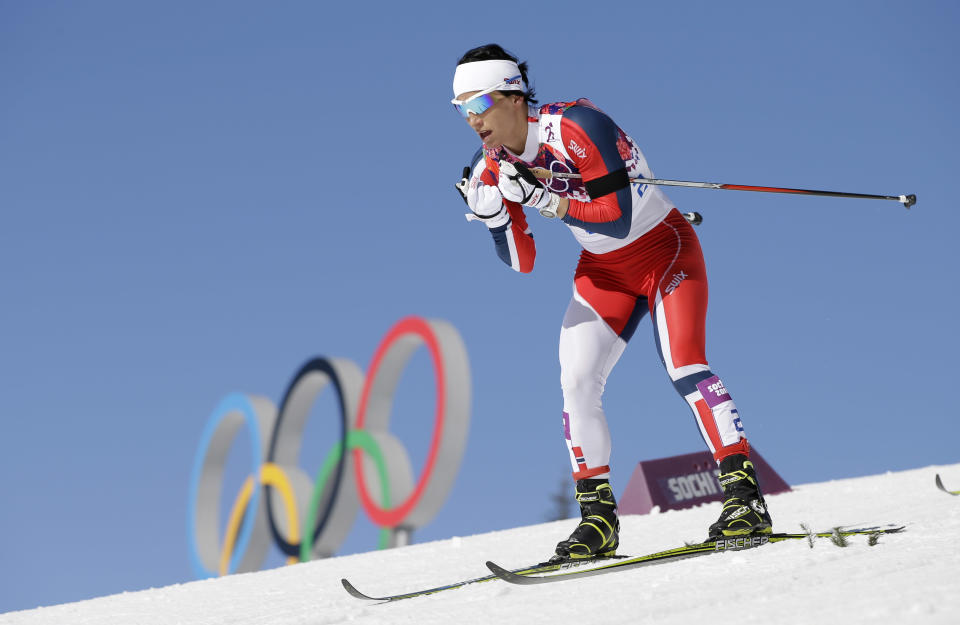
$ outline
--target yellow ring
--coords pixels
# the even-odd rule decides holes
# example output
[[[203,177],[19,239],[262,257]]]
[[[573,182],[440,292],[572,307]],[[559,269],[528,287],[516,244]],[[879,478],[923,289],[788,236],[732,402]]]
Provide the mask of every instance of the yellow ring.
[[[260,485],[277,487],[283,498],[289,522],[289,533],[287,540],[293,543],[298,542],[299,538],[298,514],[296,509],[295,496],[288,478],[284,472],[278,465],[271,463],[264,463],[261,468],[260,477]],[[252,494],[253,486],[252,476],[248,476],[244,483],[238,496],[233,505],[226,530],[219,568],[220,575],[226,575],[229,570],[229,565],[235,542],[243,516]],[[289,556],[287,564],[294,564],[299,560],[294,556]]]

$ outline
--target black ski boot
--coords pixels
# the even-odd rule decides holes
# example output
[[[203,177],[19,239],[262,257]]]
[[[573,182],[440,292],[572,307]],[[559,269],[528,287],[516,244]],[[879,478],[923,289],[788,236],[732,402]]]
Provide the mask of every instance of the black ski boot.
[[[772,522],[762,495],[753,465],[744,454],[733,454],[721,460],[719,480],[726,496],[720,518],[709,527],[709,539],[727,536],[734,536],[754,534],[768,534],[772,532]]]
[[[618,536],[619,526],[616,503],[612,489],[606,479],[583,479],[576,482],[576,497],[581,509],[581,521],[569,538],[558,544],[551,562],[587,559],[598,557],[607,557],[615,555],[619,542]]]

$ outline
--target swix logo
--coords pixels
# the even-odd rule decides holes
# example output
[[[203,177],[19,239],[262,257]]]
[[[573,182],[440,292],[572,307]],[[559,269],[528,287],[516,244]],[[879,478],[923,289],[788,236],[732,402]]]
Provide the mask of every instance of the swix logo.
[[[578,157],[582,159],[586,158],[587,154],[585,149],[577,144],[575,140],[571,139],[568,146],[568,149],[572,150]]]
[[[688,277],[688,275],[681,271],[674,275],[671,281],[665,289],[665,293],[668,294],[672,293],[679,285],[682,281]]]

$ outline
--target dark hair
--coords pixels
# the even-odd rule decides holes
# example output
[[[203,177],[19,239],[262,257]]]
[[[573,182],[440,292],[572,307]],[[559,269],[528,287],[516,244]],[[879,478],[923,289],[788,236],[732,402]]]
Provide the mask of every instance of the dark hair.
[[[527,88],[522,93],[524,99],[527,103],[534,104],[538,102],[535,98],[535,91],[530,85],[527,73],[528,66],[526,62],[519,62],[518,58],[508,52],[498,44],[491,43],[468,50],[457,62],[457,66],[470,62],[489,60],[508,60],[517,63],[524,84]],[[500,93],[507,96],[513,95],[517,95],[517,91],[501,91]]]

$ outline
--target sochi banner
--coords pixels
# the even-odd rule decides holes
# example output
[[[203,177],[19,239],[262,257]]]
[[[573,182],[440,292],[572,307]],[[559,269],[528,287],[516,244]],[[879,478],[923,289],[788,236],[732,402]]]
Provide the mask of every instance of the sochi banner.
[[[657,505],[661,511],[687,508],[713,501],[723,501],[723,492],[717,478],[719,471],[711,453],[704,451],[671,457],[639,462],[619,501],[618,510],[624,514],[647,514]],[[790,487],[759,454],[755,448],[751,448],[750,459],[755,467],[762,492],[766,495],[789,491]]]

